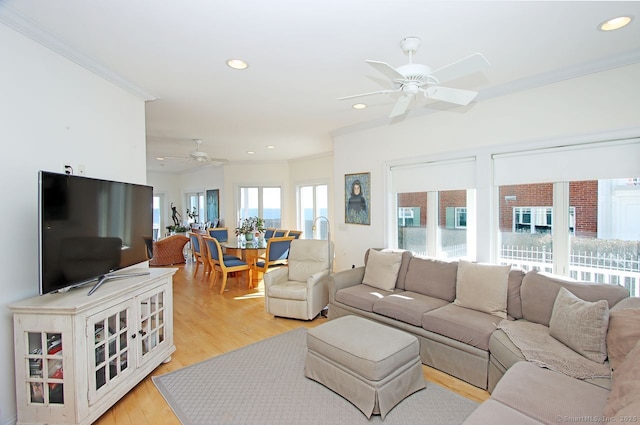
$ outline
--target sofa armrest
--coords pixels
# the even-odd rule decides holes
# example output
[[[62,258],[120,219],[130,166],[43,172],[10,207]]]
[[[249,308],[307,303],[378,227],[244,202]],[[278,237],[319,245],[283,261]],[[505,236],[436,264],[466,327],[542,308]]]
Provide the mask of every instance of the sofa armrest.
[[[362,283],[364,276],[365,267],[361,265],[361,267],[345,270],[329,276],[329,298],[330,302],[335,302],[335,294],[338,290],[357,285]]]
[[[313,274],[308,278],[307,283],[307,288],[311,288],[319,284],[322,280],[324,278],[328,275],[328,271],[324,270]]]

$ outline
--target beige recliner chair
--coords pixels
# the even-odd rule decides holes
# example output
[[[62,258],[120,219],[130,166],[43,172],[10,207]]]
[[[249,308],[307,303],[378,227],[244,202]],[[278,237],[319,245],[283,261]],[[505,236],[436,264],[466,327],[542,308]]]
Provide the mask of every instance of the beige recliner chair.
[[[329,255],[333,258],[333,242],[330,246],[330,255],[327,240],[310,240],[299,239],[291,241],[288,262],[288,266],[274,270],[264,275],[265,292],[265,307],[267,312],[276,316],[307,320],[313,320],[328,303],[328,281]]]

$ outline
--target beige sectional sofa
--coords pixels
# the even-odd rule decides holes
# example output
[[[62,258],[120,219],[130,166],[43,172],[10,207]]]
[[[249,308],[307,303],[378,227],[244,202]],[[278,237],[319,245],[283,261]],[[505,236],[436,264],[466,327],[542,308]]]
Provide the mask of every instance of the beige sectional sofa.
[[[416,256],[408,252],[381,252],[369,249],[365,255],[365,266],[332,274],[329,283],[329,320],[351,314],[368,318],[407,331],[418,337],[420,344],[420,355],[423,363],[491,392],[507,370],[517,362],[526,359],[521,351],[498,326],[504,317],[509,321],[536,323],[548,329],[555,302],[562,286],[585,301],[605,300],[606,307],[611,308],[630,295],[626,289],[618,285],[574,283],[542,273],[505,269],[495,265],[488,275],[485,269],[469,268],[484,266],[461,261],[448,262]],[[500,312],[493,311],[495,306],[472,305],[475,302],[491,304],[484,295],[494,289],[482,286],[480,292],[467,294],[467,302],[460,303],[462,285],[458,286],[462,267],[466,270],[465,275],[475,284],[485,276],[490,276],[486,280],[501,280],[500,288],[506,307]],[[391,255],[400,259],[395,275],[388,272],[389,267],[376,268],[368,264],[372,251],[378,263],[381,255]],[[611,377],[596,377],[589,380],[606,389],[611,385]],[[465,292],[472,285],[465,283]],[[389,275],[394,277],[392,286]]]

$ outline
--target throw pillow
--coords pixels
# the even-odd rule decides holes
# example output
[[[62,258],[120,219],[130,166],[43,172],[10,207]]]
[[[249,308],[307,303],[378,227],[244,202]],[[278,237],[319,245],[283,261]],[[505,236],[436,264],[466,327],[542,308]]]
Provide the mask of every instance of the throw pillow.
[[[395,288],[396,282],[402,259],[402,252],[380,252],[371,248],[369,252],[363,280],[363,283],[373,287],[387,291],[391,291]]]
[[[556,298],[549,323],[550,335],[588,359],[603,364],[607,357],[606,336],[608,327],[609,315],[608,303],[605,299],[594,302],[590,302],[582,300],[566,289],[561,287]]]
[[[607,343],[608,357],[611,368],[615,370],[621,364],[640,338],[640,308],[627,308],[619,309],[617,305],[609,311],[609,325],[607,335]],[[634,301],[632,298],[628,301]]]
[[[638,341],[635,346],[620,365],[613,373],[612,388],[604,409],[604,415],[613,418],[623,414],[638,411],[630,408],[635,403],[635,407],[640,407],[640,341]]]
[[[463,307],[492,314],[505,319],[506,315],[508,286],[508,279],[511,266],[502,266],[474,263],[462,260],[459,260],[458,265],[456,283],[456,298],[453,304]]]

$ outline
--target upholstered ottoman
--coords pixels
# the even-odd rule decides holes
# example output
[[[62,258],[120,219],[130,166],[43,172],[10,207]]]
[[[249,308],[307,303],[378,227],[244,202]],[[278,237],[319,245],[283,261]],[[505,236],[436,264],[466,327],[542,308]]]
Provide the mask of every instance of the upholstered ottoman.
[[[305,376],[322,384],[347,399],[370,418],[372,414],[380,414],[383,420],[392,408],[409,395],[425,387],[419,353],[419,344],[416,337],[402,331],[356,316],[345,316],[308,330],[307,335],[307,354],[305,368]]]

